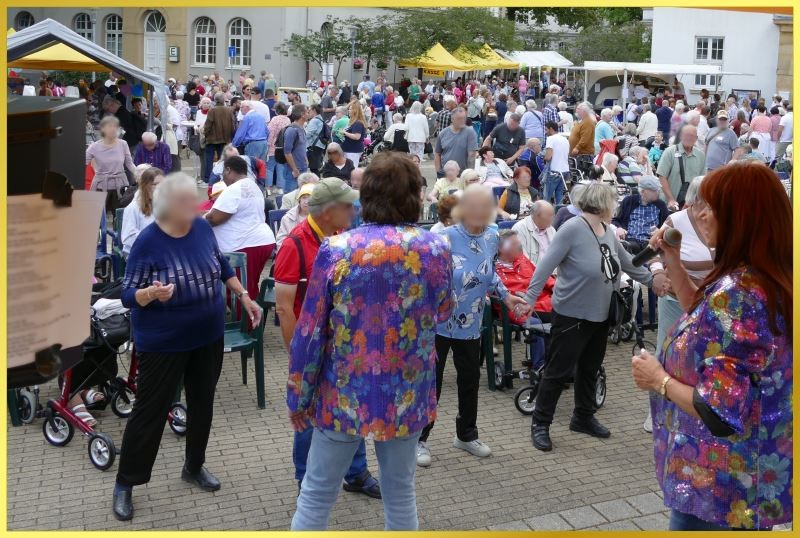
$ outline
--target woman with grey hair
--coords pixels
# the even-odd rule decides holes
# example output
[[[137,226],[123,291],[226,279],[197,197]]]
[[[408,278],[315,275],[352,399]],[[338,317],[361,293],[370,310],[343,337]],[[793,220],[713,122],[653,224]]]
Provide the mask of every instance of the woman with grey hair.
[[[110,211],[116,209],[121,190],[130,184],[126,171],[133,177],[136,169],[132,159],[129,146],[126,142],[118,137],[120,122],[114,115],[106,115],[100,122],[101,139],[94,142],[86,148],[85,163],[91,165],[94,171],[94,177],[91,184],[90,190],[107,192],[106,208]]]
[[[616,185],[618,181],[617,175],[616,173],[619,162],[619,158],[614,153],[606,153],[603,155],[602,162],[603,175],[600,180],[612,185]]]
[[[422,108],[422,103],[415,101],[411,106],[409,112],[405,118],[406,132],[406,137],[409,147],[409,153],[418,156],[421,161],[423,159],[425,143],[428,139],[430,134],[427,118],[423,113]]]
[[[553,227],[557,230],[566,222],[572,218],[581,215],[581,211],[576,204],[582,192],[591,181],[585,180],[584,181],[574,184],[569,195],[570,204],[559,209],[557,212],[553,221]]]
[[[613,116],[613,111],[609,108],[604,108],[600,114],[600,121],[595,126],[594,138],[595,154],[600,153],[600,142],[603,140],[612,140],[616,133],[614,127],[612,127],[611,123]]]
[[[170,406],[183,378],[189,410],[184,465],[181,475],[182,479],[206,491],[218,491],[221,483],[203,466],[212,421],[215,389],[222,367],[225,317],[225,295],[221,282],[237,297],[254,326],[259,326],[262,313],[242,285],[219,248],[210,225],[196,214],[198,200],[196,182],[186,174],[176,173],[166,177],[154,190],[152,207],[155,221],[142,230],[132,247],[127,262],[122,294],[123,305],[132,311],[133,340],[139,357],[136,400],[123,437],[123,447],[113,497],[113,514],[119,521],[133,518],[132,487],[149,482]]]
[[[639,144],[638,138],[636,132],[636,125],[632,123],[627,123],[622,128],[622,132],[621,136],[617,138],[618,146],[618,151],[619,157],[623,159],[629,156],[631,149]]]
[[[594,417],[595,378],[604,358],[609,328],[609,308],[614,290],[619,288],[620,274],[622,270],[632,278],[648,286],[652,284],[653,277],[647,269],[633,266],[631,255],[622,247],[609,225],[617,204],[617,194],[614,188],[602,183],[593,183],[585,187],[575,205],[582,211],[581,216],[564,223],[554,237],[546,253],[539,261],[525,297],[529,306],[534,305],[549,277],[558,269],[558,275],[552,299],[553,306],[550,351],[550,359],[545,368],[539,388],[531,428],[534,447],[543,451],[553,450],[549,430],[566,379],[574,375],[575,406],[569,428],[573,431],[601,438],[609,438],[610,432]]]
[[[312,172],[304,172],[298,176],[297,181],[298,187],[296,190],[288,192],[283,196],[280,209],[290,209],[296,205],[297,205],[300,191],[303,185],[308,184],[318,184],[321,178]]]
[[[542,113],[537,110],[537,103],[532,99],[525,101],[525,110],[520,121],[520,127],[524,129],[526,139],[534,138],[545,139],[544,120]]]
[[[703,235],[698,233],[698,220],[701,214],[708,206],[699,194],[704,176],[697,176],[691,181],[687,190],[684,209],[671,214],[665,222],[666,226],[672,227],[681,232],[680,259],[690,278],[697,285],[701,284],[714,267],[714,259]],[[660,354],[663,343],[670,329],[684,312],[672,289],[661,260],[657,257],[650,265],[654,280],[653,289],[665,291],[658,298],[658,330],[656,346],[656,356]],[[647,432],[652,432],[652,418],[649,412],[643,427]]]

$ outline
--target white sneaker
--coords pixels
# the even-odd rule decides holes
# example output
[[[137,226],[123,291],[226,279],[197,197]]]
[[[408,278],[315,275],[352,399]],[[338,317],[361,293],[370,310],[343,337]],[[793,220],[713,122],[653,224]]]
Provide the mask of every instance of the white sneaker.
[[[417,445],[417,465],[421,467],[429,467],[432,462],[430,451],[426,442],[419,441]]]
[[[468,452],[477,457],[483,458],[491,455],[491,449],[485,444],[478,439],[469,442],[465,442],[455,437],[453,443],[454,448],[457,448]]]
[[[644,431],[651,433],[653,432],[653,427],[652,414],[648,412],[648,415],[644,422],[643,427]]]

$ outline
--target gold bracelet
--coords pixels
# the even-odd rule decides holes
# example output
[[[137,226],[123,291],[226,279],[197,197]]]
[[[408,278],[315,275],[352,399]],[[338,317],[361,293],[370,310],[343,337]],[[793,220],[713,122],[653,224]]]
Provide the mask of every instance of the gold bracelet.
[[[672,379],[671,375],[666,375],[662,380],[659,392],[661,395],[663,397],[669,401],[669,399],[667,396],[667,385]]]

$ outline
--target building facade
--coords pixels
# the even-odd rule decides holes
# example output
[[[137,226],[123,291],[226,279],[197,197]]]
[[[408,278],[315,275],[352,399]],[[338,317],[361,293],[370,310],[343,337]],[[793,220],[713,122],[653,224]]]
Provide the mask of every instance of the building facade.
[[[768,13],[725,10],[656,7],[644,9],[644,19],[652,23],[652,38],[651,61],[655,63],[690,64],[713,64],[721,66],[723,71],[742,73],[742,75],[722,75],[719,81],[712,75],[684,75],[679,78],[689,93],[689,101],[694,102],[702,89],[707,89],[713,93],[715,89],[724,94],[755,91],[766,97],[769,103],[772,95],[779,93],[790,99],[792,90],[792,17]],[[681,29],[680,35],[675,32],[676,27]]]
[[[352,16],[363,18],[379,18],[386,15],[386,11],[378,8],[227,8],[200,7],[193,8],[9,8],[8,13],[9,25],[19,30],[47,18],[53,19],[136,65],[165,79],[172,77],[185,81],[189,75],[224,74],[225,78],[237,80],[241,69],[258,74],[262,70],[272,73],[283,86],[304,86],[309,77],[321,78],[320,67],[290,53],[282,43],[294,33],[303,34],[310,31],[320,31],[329,17],[346,19]],[[339,80],[353,78],[360,80],[365,71],[351,71],[350,59],[346,59],[341,66],[333,66],[334,72],[339,71]],[[373,63],[371,73],[374,77],[379,72]],[[394,71],[397,67],[390,64],[387,71]]]

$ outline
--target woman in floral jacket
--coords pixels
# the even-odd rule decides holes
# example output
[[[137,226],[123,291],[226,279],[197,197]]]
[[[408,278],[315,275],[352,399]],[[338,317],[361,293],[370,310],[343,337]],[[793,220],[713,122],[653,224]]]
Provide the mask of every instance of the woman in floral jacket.
[[[656,233],[652,243],[661,249],[672,287],[686,313],[666,337],[658,360],[647,353],[633,357],[633,374],[637,387],[655,392],[651,398],[656,470],[666,506],[672,509],[670,530],[766,529],[792,520],[792,268],[792,214],[788,198],[774,173],[762,164],[744,162],[725,166],[706,176],[700,190],[708,206],[701,214],[697,223],[709,246],[715,248],[715,267],[698,289],[689,278],[680,261],[680,247],[670,247],[661,240],[663,232]],[[747,224],[740,218],[747,213]]]
[[[436,417],[436,359],[434,344],[436,324],[449,318],[452,273],[449,249],[441,236],[413,226],[421,210],[420,190],[422,180],[417,166],[405,155],[388,151],[377,155],[365,172],[360,193],[365,225],[328,239],[320,247],[309,283],[303,307],[291,345],[287,401],[293,426],[298,431],[304,430],[309,419],[315,426],[305,474],[291,530],[324,530],[343,479],[363,438],[373,437],[380,468],[380,482],[387,530],[416,530],[418,526],[414,486],[416,446],[421,430]]]

